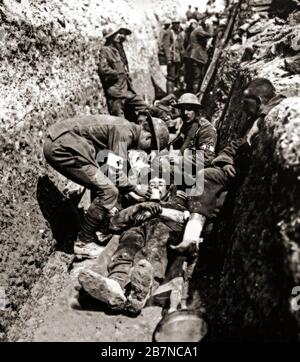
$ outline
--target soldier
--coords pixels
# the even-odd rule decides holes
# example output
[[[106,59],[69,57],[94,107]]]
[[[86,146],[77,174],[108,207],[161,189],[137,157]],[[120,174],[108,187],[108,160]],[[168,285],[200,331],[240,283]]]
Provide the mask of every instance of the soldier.
[[[144,196],[148,194],[148,185],[135,185],[129,181],[124,169],[126,165],[127,150],[137,148],[149,152],[153,149],[162,149],[167,146],[169,138],[169,132],[163,121],[149,116],[139,125],[133,124],[122,118],[106,115],[89,116],[85,115],[58,122],[51,126],[48,131],[44,146],[44,154],[47,161],[53,168],[69,179],[91,190],[95,196],[83,220],[79,234],[74,246],[75,254],[84,258],[96,258],[103,249],[95,243],[96,232],[108,215],[117,212],[116,206],[120,188],[125,194],[134,191],[137,195]],[[99,167],[99,162],[106,164],[109,178],[104,173],[103,169]],[[106,163],[103,161],[107,158]]]
[[[165,19],[163,23],[163,27],[160,33],[159,37],[158,48],[158,52],[159,64],[162,65],[167,65],[167,61],[164,46],[165,48],[165,39],[170,29],[171,22],[169,19]]]
[[[189,46],[190,42],[190,36],[193,30],[198,27],[198,23],[195,19],[191,19],[188,23],[186,29],[183,31],[185,32],[184,37],[184,49],[185,49]]]
[[[247,88],[244,92],[244,111],[248,116],[245,120],[244,124],[241,125],[238,137],[230,142],[228,146],[219,153],[212,163],[212,167],[206,168],[200,171],[197,177],[204,179],[204,190],[194,189],[188,200],[191,217],[187,224],[185,231],[183,241],[175,249],[181,252],[187,251],[194,252],[197,247],[206,219],[212,219],[217,215],[224,200],[224,193],[231,190],[235,185],[240,185],[248,170],[251,160],[251,154],[254,140],[258,134],[259,130],[259,126],[271,109],[282,101],[283,97],[279,95],[277,97],[274,86],[269,80],[262,78],[257,78],[250,82]]]
[[[132,34],[129,29],[119,27],[114,30],[110,29],[103,32],[106,40],[105,46],[101,48],[98,70],[105,93],[110,114],[115,116],[124,117],[129,120],[136,122],[138,112],[147,108],[147,105],[143,99],[134,92],[130,78],[127,58],[123,47],[123,43],[126,39],[126,36]]]
[[[209,167],[215,156],[215,149],[217,141],[217,131],[207,119],[201,116],[201,109],[203,108],[195,94],[185,93],[180,98],[176,107],[179,108],[181,117],[183,124],[176,138],[170,144],[170,150],[168,154],[159,156],[157,160],[153,160],[160,163],[162,168],[172,176],[176,185],[183,185],[190,188],[195,182],[197,172],[204,167]]]
[[[152,116],[159,118],[165,121],[170,133],[170,137],[174,138],[179,129],[180,125],[180,114],[179,110],[175,107],[177,103],[177,99],[174,94],[170,94],[160,100],[155,102],[154,105],[149,108],[149,111]]]
[[[180,81],[180,72],[182,64],[184,48],[184,37],[183,32],[180,26],[180,21],[176,20],[172,20],[172,28],[168,32],[165,38],[165,42],[164,46],[167,62],[167,93],[169,94],[174,93],[174,88],[179,87]]]
[[[200,25],[191,32],[190,38],[190,42],[185,51],[184,57],[186,73],[185,75],[186,87],[186,92],[191,92],[196,94],[198,92],[205,74],[206,69],[208,60],[207,45],[207,40],[213,36],[213,32],[205,30],[204,25]]]
[[[192,19],[193,17],[193,13],[191,8],[193,7],[190,5],[188,5],[188,9],[185,15],[186,15],[186,17],[188,21]]]
[[[119,245],[108,266],[108,278],[88,269],[83,270],[79,276],[79,282],[88,293],[95,298],[105,303],[111,308],[117,310],[127,310],[137,314],[144,306],[151,292],[164,280],[168,262],[168,252],[167,248],[170,244],[175,245],[181,241],[185,220],[190,216],[186,209],[186,196],[183,192],[177,191],[174,185],[168,187],[164,178],[154,177],[149,181],[149,185],[156,202],[146,202],[132,206],[111,217],[109,227],[113,232],[120,232],[125,229],[120,236]]]
[[[198,21],[203,19],[204,15],[199,12],[198,7],[195,7],[195,11],[193,13],[193,17],[192,15],[193,19],[194,19]]]
[[[193,31],[197,28],[199,24],[198,23],[195,19],[191,19],[189,22],[187,27],[184,32],[184,57],[183,55],[184,71],[185,91],[188,92],[192,92],[192,79],[193,75],[189,57],[189,55],[191,47],[191,35]]]

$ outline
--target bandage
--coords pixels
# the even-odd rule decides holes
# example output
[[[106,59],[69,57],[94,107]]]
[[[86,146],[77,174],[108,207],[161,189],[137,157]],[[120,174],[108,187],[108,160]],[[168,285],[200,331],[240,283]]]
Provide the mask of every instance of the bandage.
[[[183,240],[198,240],[202,231],[202,226],[199,222],[198,220],[190,220],[187,224],[185,230],[183,238]]]
[[[187,214],[184,212],[177,210],[166,208],[162,208],[161,214],[161,217],[175,221],[179,223],[184,223],[187,217]]]
[[[194,219],[192,217],[188,222],[186,226],[183,238],[183,240],[192,240],[196,241],[199,240],[204,225],[205,219],[206,218],[202,217]]]

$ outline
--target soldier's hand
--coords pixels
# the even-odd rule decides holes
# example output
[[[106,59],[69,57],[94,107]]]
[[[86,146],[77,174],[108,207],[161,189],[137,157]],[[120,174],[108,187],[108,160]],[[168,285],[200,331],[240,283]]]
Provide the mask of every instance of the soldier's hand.
[[[226,165],[223,167],[223,171],[227,174],[226,175],[230,177],[235,177],[236,175],[236,170],[234,166],[232,165]]]
[[[162,209],[159,203],[155,202],[145,202],[140,204],[141,210],[148,211],[150,212],[152,216],[160,214]]]
[[[148,185],[136,185],[135,190],[134,188],[134,192],[138,195],[143,197],[148,198],[151,196],[151,191]]]
[[[198,253],[199,248],[199,244],[200,240],[183,240],[181,243],[175,246],[174,245],[170,245],[170,248],[175,251],[179,253],[183,253],[193,255]]]
[[[136,214],[134,218],[135,220],[135,225],[138,225],[150,218],[152,217],[151,212],[146,210],[141,210],[143,211],[140,211]]]

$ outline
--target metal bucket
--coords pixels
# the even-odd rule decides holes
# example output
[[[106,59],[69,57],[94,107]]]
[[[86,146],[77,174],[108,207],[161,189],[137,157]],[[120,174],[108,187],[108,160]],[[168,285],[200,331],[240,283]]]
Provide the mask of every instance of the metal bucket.
[[[208,331],[208,326],[205,320],[201,316],[197,314],[192,310],[179,310],[168,314],[160,321],[155,330],[153,337],[154,341],[159,342],[198,342],[202,340],[206,335]]]
[[[153,334],[153,340],[157,342],[199,342],[208,334],[208,325],[202,315],[194,310],[188,309],[187,302],[190,282],[197,260],[197,256],[193,261],[185,266],[185,276],[180,289],[174,290],[171,292],[170,299],[170,307],[168,311],[158,324]],[[178,305],[181,304],[181,309],[178,310]]]

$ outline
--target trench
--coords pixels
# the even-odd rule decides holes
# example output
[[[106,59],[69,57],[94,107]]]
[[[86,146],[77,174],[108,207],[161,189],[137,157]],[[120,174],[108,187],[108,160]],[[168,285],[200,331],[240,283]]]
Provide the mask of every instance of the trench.
[[[11,201],[7,192],[1,199],[3,209],[7,211],[1,221],[5,231],[1,239],[4,246],[4,257],[0,260],[2,269],[9,270],[1,281],[7,291],[7,301],[0,327],[1,339],[15,341],[152,341],[152,334],[162,315],[163,309],[161,305],[148,305],[136,318],[113,313],[85,294],[81,295],[80,306],[76,302],[77,275],[81,268],[91,265],[88,260],[82,263],[74,262],[72,247],[78,231],[81,209],[78,213],[79,199],[66,199],[61,192],[65,181],[45,167],[44,162],[38,154],[41,143],[38,133],[46,130],[46,124],[89,109],[90,114],[107,112],[105,102],[100,83],[91,70],[88,75],[91,79],[83,89],[71,76],[70,89],[82,89],[78,92],[65,93],[63,103],[50,104],[53,100],[46,99],[47,111],[40,108],[32,110],[25,128],[2,135],[6,178],[4,189],[11,190],[12,174],[18,179],[16,201]],[[263,137],[254,156],[254,161],[248,178],[235,193],[228,197],[220,215],[206,241],[201,246],[199,260],[195,270],[191,290],[193,296],[192,305],[195,310],[205,307],[210,329],[208,340],[294,340],[298,338],[300,315],[290,308],[290,290],[300,281],[299,270],[299,202],[292,197],[299,192],[298,169],[288,165],[286,159],[275,155],[282,152],[275,141],[288,131],[280,127],[274,135],[278,115],[274,115],[263,131]],[[231,39],[222,53],[217,67],[205,93],[204,101],[207,105],[207,115],[218,129],[219,136],[218,149],[222,148],[237,129],[241,113],[241,90],[249,79],[263,73],[261,67],[280,60],[284,53],[282,49],[288,46],[284,30],[278,29],[283,32],[284,43],[279,45],[274,54],[252,65],[243,63],[241,51],[237,51]],[[275,65],[275,71],[270,75],[280,90],[289,98],[300,96],[299,77],[279,72]],[[92,70],[96,66],[91,60],[99,48],[94,39],[89,39],[89,53],[83,51],[87,40],[83,37],[66,39],[70,51],[79,49],[84,53],[83,62],[87,62]],[[18,157],[10,158],[16,144],[7,140],[13,133],[23,158],[24,168],[14,170],[10,165],[18,162]],[[146,97],[152,98],[155,90],[161,92],[161,88],[154,88],[149,76],[143,91]],[[292,116],[293,102],[285,105],[292,127],[297,116]],[[41,35],[38,41],[41,53],[47,58],[49,53]],[[138,84],[142,80],[138,67],[134,67],[134,81]],[[230,34],[236,31],[237,24],[245,18],[245,14],[240,13]],[[37,29],[24,27],[24,37]],[[31,145],[28,136],[30,132],[33,139],[38,140],[35,145]],[[148,33],[156,18],[150,16]],[[21,50],[11,50],[17,60]],[[81,65],[75,60],[76,70],[82,72]],[[287,58],[295,57],[295,52],[290,49]],[[33,164],[26,160],[33,157],[39,158]],[[298,151],[291,148],[289,159]],[[14,29],[19,27],[18,22],[12,22]],[[153,74],[159,68],[151,65]],[[59,45],[55,45],[58,55],[61,50]],[[155,85],[161,80],[156,77]],[[150,57],[150,64],[155,61]],[[68,52],[63,56],[69,58]]]

